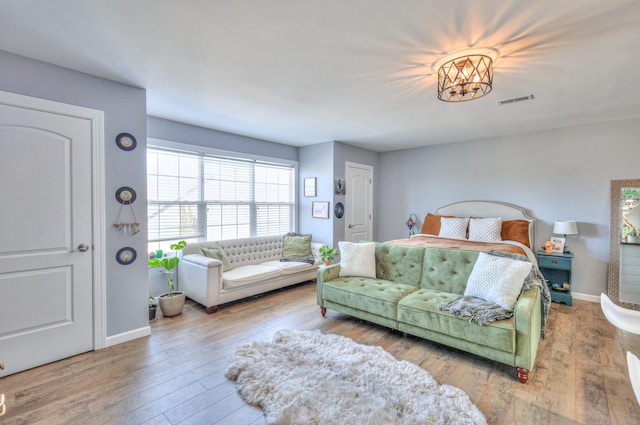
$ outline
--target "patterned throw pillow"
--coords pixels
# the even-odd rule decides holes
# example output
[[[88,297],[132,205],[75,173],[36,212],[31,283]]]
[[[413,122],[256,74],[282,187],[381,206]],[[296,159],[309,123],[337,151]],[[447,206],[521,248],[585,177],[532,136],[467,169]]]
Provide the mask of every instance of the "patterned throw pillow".
[[[480,298],[497,304],[506,309],[513,310],[524,283],[524,279],[528,276],[532,268],[532,263],[501,257],[491,255],[481,252],[478,257],[470,275],[465,290],[464,295]]]
[[[442,217],[440,221],[441,223],[440,231],[438,236],[446,238],[455,239],[467,239],[467,229],[469,218],[452,218]]]
[[[468,239],[474,241],[481,241],[486,242],[501,241],[502,219],[500,218],[471,218],[469,224],[469,235]]]

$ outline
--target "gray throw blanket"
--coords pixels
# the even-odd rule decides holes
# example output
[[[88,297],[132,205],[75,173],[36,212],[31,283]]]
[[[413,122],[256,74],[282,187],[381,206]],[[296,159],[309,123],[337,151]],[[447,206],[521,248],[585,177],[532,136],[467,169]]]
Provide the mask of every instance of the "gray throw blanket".
[[[511,318],[514,314],[513,310],[505,309],[494,303],[490,302],[474,297],[469,297],[461,296],[447,303],[439,306],[440,311],[448,311],[453,315],[457,317],[469,317],[469,321],[477,323],[480,325],[487,325],[494,321]],[[537,286],[541,288],[541,293],[543,298],[541,320],[541,338],[544,338],[544,328],[546,323],[551,301],[550,293],[543,276],[536,267],[532,267],[530,274],[525,278],[521,292],[528,290],[533,286]],[[487,254],[523,261],[528,261],[527,257],[517,254],[492,251]]]

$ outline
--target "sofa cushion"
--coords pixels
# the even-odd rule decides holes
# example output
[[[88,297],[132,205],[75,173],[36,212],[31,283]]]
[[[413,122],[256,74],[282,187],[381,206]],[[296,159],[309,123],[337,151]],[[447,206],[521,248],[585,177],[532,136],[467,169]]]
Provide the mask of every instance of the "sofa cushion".
[[[447,292],[460,295],[464,294],[468,278],[479,255],[478,251],[457,250],[442,248],[426,248],[420,288],[437,290],[443,292]]]
[[[471,273],[464,294],[466,296],[471,296],[483,299],[497,304],[506,309],[513,310],[523,285],[525,279],[529,274],[532,267],[532,263],[508,258],[491,255],[484,253],[480,253]]]
[[[418,289],[412,286],[380,279],[376,279],[363,277],[350,277],[348,278],[338,278],[325,282],[323,286],[323,298],[332,302],[395,320],[397,317],[397,304],[399,300]]]
[[[223,274],[223,289],[231,289],[261,282],[267,279],[278,277],[282,274],[282,270],[278,268],[261,265],[248,265],[244,266],[236,267],[229,271]]]
[[[390,244],[378,243],[375,250],[376,272],[376,278],[383,279],[412,286],[419,287],[423,264],[424,254],[424,248]]]
[[[282,257],[287,258],[302,258],[312,256],[311,243],[312,235],[303,235],[297,236],[288,234],[283,237]]]
[[[346,241],[339,241],[340,263],[339,277],[355,276],[376,278],[376,258],[375,253],[376,245],[374,242],[360,243],[354,243]]]
[[[216,243],[209,247],[202,247],[201,250],[204,255],[210,258],[216,259],[222,262],[223,266],[223,270],[224,272],[228,271],[232,269],[232,267],[226,254],[220,245]]]
[[[465,318],[458,318],[447,312],[439,310],[439,306],[455,299],[460,295],[428,289],[421,289],[408,295],[399,301],[398,308],[398,321],[444,334],[475,343],[491,347],[507,352],[515,352],[515,318],[511,318],[494,322],[489,325],[481,326],[470,322]]]
[[[288,275],[315,269],[318,267],[316,265],[303,262],[291,261],[284,262],[282,261],[269,261],[261,264],[261,265],[276,268],[281,270],[283,274]]]

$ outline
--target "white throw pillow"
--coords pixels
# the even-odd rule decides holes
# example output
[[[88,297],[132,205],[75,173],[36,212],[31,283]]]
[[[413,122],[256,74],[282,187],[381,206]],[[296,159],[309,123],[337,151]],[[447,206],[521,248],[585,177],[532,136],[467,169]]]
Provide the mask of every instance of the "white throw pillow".
[[[497,241],[501,241],[502,219],[500,218],[471,218],[469,224],[469,234],[468,239],[474,241],[490,242]]]
[[[529,274],[532,268],[532,263],[491,255],[484,253],[480,253],[473,268],[468,280],[464,295],[480,298],[497,304],[506,309],[513,310],[523,285],[525,279]]]
[[[455,217],[451,218],[447,217],[442,217],[440,230],[438,236],[446,238],[457,239],[467,239],[467,229],[469,218],[459,218]]]
[[[340,256],[340,268],[339,277],[358,276],[376,278],[375,253],[375,242],[361,243],[357,243],[342,241],[338,243]]]

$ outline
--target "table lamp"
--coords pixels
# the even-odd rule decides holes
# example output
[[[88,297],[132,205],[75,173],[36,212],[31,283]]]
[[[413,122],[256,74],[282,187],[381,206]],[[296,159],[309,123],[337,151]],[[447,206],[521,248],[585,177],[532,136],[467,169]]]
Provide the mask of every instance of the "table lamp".
[[[576,221],[555,221],[553,228],[553,234],[561,234],[565,237],[573,235],[579,235]],[[565,240],[564,252],[570,252],[567,245]]]

